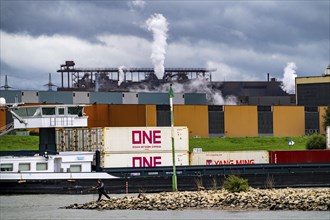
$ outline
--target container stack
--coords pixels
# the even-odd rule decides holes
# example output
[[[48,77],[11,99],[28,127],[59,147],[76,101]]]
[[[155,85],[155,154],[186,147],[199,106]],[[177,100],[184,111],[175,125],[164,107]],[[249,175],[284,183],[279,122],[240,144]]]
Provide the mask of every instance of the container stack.
[[[171,127],[106,127],[103,132],[103,147],[101,151],[101,167],[145,167],[168,166],[173,166],[172,157],[172,150]],[[189,166],[189,144],[188,127],[174,127],[174,136],[175,156],[176,166]]]

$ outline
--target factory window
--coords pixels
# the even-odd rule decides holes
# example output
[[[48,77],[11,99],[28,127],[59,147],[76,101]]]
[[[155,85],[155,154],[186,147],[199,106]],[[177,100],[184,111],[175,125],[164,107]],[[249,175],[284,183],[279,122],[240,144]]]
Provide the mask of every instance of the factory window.
[[[75,97],[75,93],[73,93],[73,97]]]
[[[0,164],[0,171],[13,171],[13,164],[11,163],[2,163],[4,164]]]
[[[44,171],[48,170],[48,163],[41,162],[43,163],[37,163],[36,166],[36,170],[39,171]]]
[[[36,92],[36,96],[40,95],[38,94],[40,93]]]
[[[30,171],[31,167],[30,168],[30,163],[19,163],[19,171]]]
[[[70,165],[70,172],[81,172],[81,165]]]
[[[20,93],[23,95],[21,96],[24,96],[24,92]]]

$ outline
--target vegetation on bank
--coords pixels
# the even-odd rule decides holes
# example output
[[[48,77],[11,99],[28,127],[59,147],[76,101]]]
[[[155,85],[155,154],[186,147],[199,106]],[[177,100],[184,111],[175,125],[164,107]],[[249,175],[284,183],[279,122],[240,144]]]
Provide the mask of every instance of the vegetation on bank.
[[[202,151],[248,151],[265,150],[269,151],[274,150],[302,150],[306,149],[306,144],[309,139],[309,136],[293,137],[270,137],[247,137],[233,138],[229,137],[211,138],[194,138],[190,139],[190,151],[193,151],[193,148],[202,148]],[[288,141],[293,141],[295,145],[289,146]]]
[[[202,148],[202,151],[245,151],[268,150],[302,150],[306,149],[306,145],[310,137],[308,136],[303,136],[301,137],[249,137],[231,138],[227,137],[215,138],[191,138],[189,141],[189,149],[192,153],[193,148]],[[0,150],[3,151],[26,150],[38,150],[39,146],[39,136],[23,136],[7,135],[0,137]],[[287,142],[291,140],[295,143],[293,146],[289,146]]]
[[[39,148],[39,137],[37,136],[24,136],[10,135],[0,136],[0,150],[3,151],[9,151],[28,150],[38,150]]]

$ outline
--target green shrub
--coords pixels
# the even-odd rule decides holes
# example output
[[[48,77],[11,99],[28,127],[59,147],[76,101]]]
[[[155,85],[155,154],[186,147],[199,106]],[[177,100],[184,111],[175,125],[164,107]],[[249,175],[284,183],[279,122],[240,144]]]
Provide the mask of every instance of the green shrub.
[[[310,136],[309,139],[306,144],[306,149],[326,149],[326,137],[324,135],[318,134],[314,134]]]
[[[247,191],[249,189],[248,180],[246,179],[241,178],[234,175],[229,175],[224,182],[224,187],[227,191],[232,192],[236,192]]]

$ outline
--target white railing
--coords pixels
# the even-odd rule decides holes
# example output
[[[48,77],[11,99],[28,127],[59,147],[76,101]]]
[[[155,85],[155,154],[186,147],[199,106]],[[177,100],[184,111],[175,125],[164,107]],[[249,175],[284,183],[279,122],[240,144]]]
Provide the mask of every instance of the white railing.
[[[50,126],[71,126],[73,125],[74,117],[54,117],[50,118]]]

